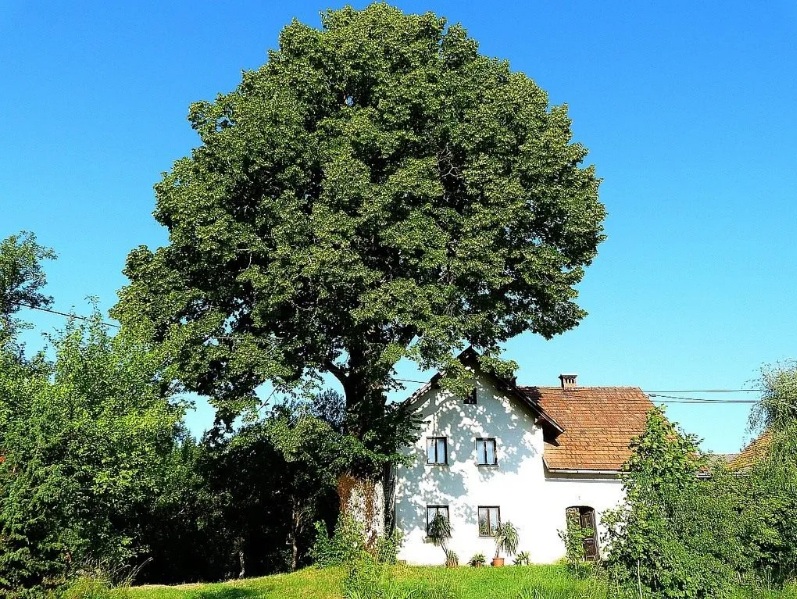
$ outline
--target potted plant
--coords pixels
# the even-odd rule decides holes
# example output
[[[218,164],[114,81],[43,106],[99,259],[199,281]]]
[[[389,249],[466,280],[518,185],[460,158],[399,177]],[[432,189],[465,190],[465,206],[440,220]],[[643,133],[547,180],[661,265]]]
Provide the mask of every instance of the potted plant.
[[[486,563],[486,559],[483,553],[475,553],[471,558],[468,563],[473,567],[482,567]]]
[[[496,552],[492,562],[493,566],[504,566],[504,558],[499,556],[502,551],[508,555],[512,555],[516,553],[518,547],[519,541],[517,529],[509,520],[497,526],[494,534],[496,546]]]
[[[435,546],[439,546],[443,549],[446,561],[444,561],[448,567],[451,556],[458,561],[456,554],[452,550],[450,553],[447,545],[447,541],[451,535],[451,527],[449,519],[438,513],[429,524],[427,533],[427,537]]]
[[[446,549],[445,554],[446,558],[445,565],[448,568],[453,568],[459,565],[458,559],[458,555],[454,551],[450,549]]]

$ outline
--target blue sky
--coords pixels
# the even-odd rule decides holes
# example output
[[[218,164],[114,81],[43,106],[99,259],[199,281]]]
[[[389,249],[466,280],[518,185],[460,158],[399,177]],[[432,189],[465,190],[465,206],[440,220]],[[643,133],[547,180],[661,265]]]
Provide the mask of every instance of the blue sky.
[[[580,302],[590,313],[581,326],[549,342],[526,334],[508,343],[506,355],[520,363],[519,380],[526,384],[554,385],[560,372],[577,372],[583,385],[635,385],[651,391],[754,388],[759,366],[795,357],[797,274],[795,234],[797,161],[797,4],[783,0],[764,3],[713,1],[438,2],[396,1],[407,12],[433,11],[465,26],[485,54],[507,59],[549,92],[552,104],[569,104],[575,139],[587,146],[602,182],[601,197],[609,212],[606,240],[580,288]],[[59,253],[59,260],[46,266],[57,309],[87,312],[86,296],[96,296],[103,310],[111,307],[125,279],[121,273],[127,253],[138,244],[165,244],[166,232],[150,217],[155,204],[151,185],[198,141],[185,120],[189,103],[234,89],[242,71],[262,65],[281,28],[293,18],[318,26],[320,9],[341,6],[315,2],[189,1],[117,3],[90,1],[70,3],[6,0],[0,4],[0,223],[0,238],[25,228]],[[748,405],[672,404],[668,413],[715,451],[736,451],[744,441]],[[42,332],[63,324],[63,318],[26,314]],[[754,393],[711,394],[715,398],[749,398]],[[198,429],[208,416],[203,410],[190,421]]]

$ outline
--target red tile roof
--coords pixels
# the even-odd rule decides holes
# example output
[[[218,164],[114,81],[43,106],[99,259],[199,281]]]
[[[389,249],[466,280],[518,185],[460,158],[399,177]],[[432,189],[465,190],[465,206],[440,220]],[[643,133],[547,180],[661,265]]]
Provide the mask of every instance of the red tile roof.
[[[746,471],[765,457],[769,451],[772,440],[772,435],[770,431],[765,431],[759,437],[754,440],[739,454],[728,464],[728,468],[733,471]]]
[[[637,387],[576,387],[565,389],[558,387],[518,387],[541,406],[565,431],[554,440],[545,442],[544,459],[547,468],[554,470],[577,470],[618,471],[631,454],[629,443],[644,431],[647,413],[654,407],[649,398]]]

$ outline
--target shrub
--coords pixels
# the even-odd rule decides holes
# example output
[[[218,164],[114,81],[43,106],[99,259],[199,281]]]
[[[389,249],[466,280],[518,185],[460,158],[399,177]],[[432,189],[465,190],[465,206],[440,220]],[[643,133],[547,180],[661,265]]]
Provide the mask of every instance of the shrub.
[[[391,534],[378,537],[370,549],[366,545],[363,525],[350,516],[341,513],[338,519],[332,536],[330,537],[323,522],[315,522],[316,538],[311,554],[317,566],[324,567],[346,565],[357,561],[362,558],[363,554],[368,554],[378,564],[394,564],[401,544],[401,535],[399,531],[395,531]]]
[[[585,561],[584,541],[594,535],[594,531],[590,528],[586,528],[582,527],[577,512],[568,512],[566,520],[566,529],[557,531],[565,546],[565,557],[568,568],[572,573],[580,577],[584,577],[590,568]]]
[[[485,565],[486,561],[485,555],[482,553],[475,553],[471,558],[468,563],[474,567],[480,567]]]
[[[528,551],[523,551],[518,553],[514,561],[514,565],[523,566],[530,565],[530,555]]]
[[[342,514],[338,519],[332,536],[330,537],[323,522],[316,522],[314,525],[317,533],[315,543],[311,553],[316,565],[323,567],[344,565],[355,560],[365,549],[363,529],[353,518]]]

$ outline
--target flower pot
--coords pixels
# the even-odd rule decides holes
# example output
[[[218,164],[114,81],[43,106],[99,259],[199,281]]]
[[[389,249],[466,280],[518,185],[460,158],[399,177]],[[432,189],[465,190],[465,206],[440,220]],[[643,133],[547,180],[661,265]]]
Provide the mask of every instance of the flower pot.
[[[491,562],[493,567],[503,567],[504,565],[504,558],[498,557],[494,557]]]

